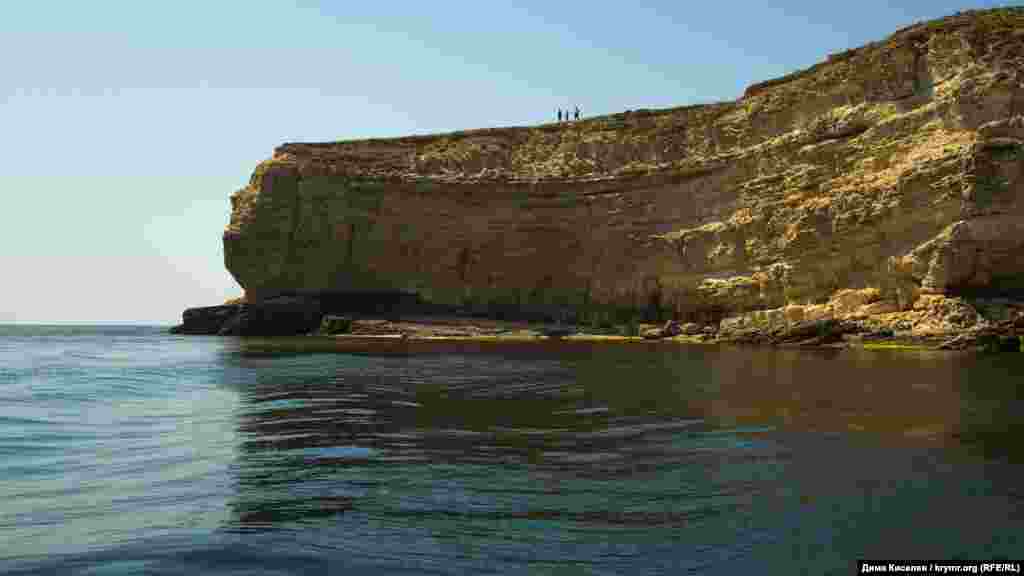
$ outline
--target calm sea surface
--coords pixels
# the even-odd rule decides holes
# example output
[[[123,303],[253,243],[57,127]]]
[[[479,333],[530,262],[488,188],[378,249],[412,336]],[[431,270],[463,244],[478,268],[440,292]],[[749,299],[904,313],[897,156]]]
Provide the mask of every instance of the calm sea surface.
[[[1024,557],[1024,355],[978,356],[898,352],[805,352],[664,344],[519,347],[479,353],[433,354],[404,357],[267,351],[243,340],[165,335],[162,328],[0,326],[0,573],[108,575],[433,574],[850,574],[856,558],[983,559]]]

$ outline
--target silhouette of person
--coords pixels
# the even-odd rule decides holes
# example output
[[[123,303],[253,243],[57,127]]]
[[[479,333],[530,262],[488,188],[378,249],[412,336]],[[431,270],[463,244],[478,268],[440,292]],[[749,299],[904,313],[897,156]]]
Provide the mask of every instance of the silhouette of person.
[[[562,110],[559,108],[557,112],[557,116],[558,122],[561,122],[562,120]]]
[[[578,106],[575,106],[575,120],[579,120],[580,116],[580,110]]]

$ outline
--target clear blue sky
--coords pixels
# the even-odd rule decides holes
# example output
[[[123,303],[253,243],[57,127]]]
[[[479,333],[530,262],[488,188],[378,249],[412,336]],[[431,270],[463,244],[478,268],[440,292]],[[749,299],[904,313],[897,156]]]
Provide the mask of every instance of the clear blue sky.
[[[862,0],[855,2],[789,1],[779,8],[760,2],[586,2],[519,0],[512,2],[191,2],[4,2],[0,33],[0,322],[76,322],[177,323],[184,307],[217,304],[241,292],[223,266],[220,236],[229,214],[229,194],[246,183],[253,167],[284,141],[320,141],[551,121],[556,108],[579,104],[587,114],[735,99],[746,85],[811,65],[831,53],[883,38],[900,27],[963,10],[1008,4],[981,0]]]

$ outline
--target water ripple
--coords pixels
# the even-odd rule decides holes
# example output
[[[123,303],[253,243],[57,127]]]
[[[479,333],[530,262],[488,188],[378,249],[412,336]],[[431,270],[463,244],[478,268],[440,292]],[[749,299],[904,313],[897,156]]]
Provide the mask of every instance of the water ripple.
[[[157,329],[43,327],[34,332],[0,326],[0,572],[7,574],[580,573],[754,573],[792,569],[794,556],[820,573],[847,571],[850,557],[1009,556],[1022,548],[1020,414],[1015,360],[903,356],[822,355],[713,348],[606,348],[380,358],[329,354],[249,354],[237,339],[169,337]]]

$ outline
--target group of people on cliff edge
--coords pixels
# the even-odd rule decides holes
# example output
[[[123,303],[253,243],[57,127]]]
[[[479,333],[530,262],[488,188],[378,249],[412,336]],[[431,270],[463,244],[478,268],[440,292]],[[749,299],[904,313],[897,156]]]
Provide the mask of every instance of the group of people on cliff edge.
[[[570,121],[570,111],[567,109],[563,111],[560,107],[557,111],[557,120],[559,123],[563,121]],[[578,121],[580,118],[580,110],[579,106],[574,106],[574,118],[571,119]]]

